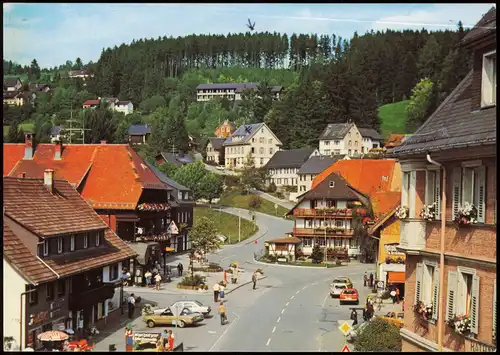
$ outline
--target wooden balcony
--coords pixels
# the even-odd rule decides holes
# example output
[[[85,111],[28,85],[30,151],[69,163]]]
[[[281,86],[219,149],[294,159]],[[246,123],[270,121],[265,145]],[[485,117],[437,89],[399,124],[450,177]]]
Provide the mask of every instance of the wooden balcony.
[[[320,228],[294,228],[293,232],[294,236],[325,236],[325,230],[327,237],[350,237],[354,236],[354,229],[334,228]]]
[[[345,208],[317,208],[313,209],[301,208],[296,208],[293,213],[294,217],[310,217],[333,218],[351,218],[355,215],[367,216],[366,210],[359,208],[355,209]]]

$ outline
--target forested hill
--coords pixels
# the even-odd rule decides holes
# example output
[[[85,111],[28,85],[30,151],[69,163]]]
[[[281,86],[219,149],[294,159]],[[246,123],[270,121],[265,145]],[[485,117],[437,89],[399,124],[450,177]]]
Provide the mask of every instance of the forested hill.
[[[327,123],[344,122],[350,118],[360,126],[379,128],[377,110],[379,106],[409,98],[414,87],[422,78],[429,77],[433,83],[431,99],[424,109],[430,113],[447,93],[451,91],[466,74],[470,67],[469,56],[456,46],[465,33],[460,25],[457,31],[430,32],[423,30],[372,32],[346,40],[335,36],[295,35],[289,36],[277,33],[246,33],[222,35],[194,35],[176,38],[168,37],[135,41],[112,48],[104,49],[98,61],[87,66],[94,76],[84,90],[97,97],[109,96],[130,99],[143,114],[150,115],[152,110],[160,109],[153,118],[144,116],[139,120],[152,122],[159,131],[167,129],[163,117],[180,116],[184,118],[188,133],[204,138],[221,119],[228,118],[246,122],[266,121],[283,142],[285,148],[316,144],[318,135]],[[250,95],[236,109],[224,102],[196,103],[195,88],[199,83],[257,81],[271,85],[283,85],[286,90],[280,101],[273,102],[263,88],[258,96]]]

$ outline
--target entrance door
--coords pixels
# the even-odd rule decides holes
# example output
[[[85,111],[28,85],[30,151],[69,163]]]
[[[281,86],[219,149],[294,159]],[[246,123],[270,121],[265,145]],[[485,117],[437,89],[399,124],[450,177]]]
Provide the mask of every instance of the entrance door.
[[[184,250],[183,237],[184,236],[178,236],[177,239],[177,252],[182,252]]]

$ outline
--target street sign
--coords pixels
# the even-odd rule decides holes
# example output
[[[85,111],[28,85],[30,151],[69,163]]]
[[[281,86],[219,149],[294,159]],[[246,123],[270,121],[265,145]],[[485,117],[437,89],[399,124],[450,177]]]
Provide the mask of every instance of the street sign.
[[[346,321],[339,326],[339,329],[346,337],[352,329],[351,325],[349,325]]]
[[[176,222],[172,221],[171,222],[168,228],[167,229],[167,233],[174,234],[179,234],[179,232],[178,228],[175,223]]]
[[[347,344],[344,344],[343,348],[342,348],[341,352],[351,352]]]
[[[384,287],[384,281],[378,281],[377,286],[377,288],[383,289]]]

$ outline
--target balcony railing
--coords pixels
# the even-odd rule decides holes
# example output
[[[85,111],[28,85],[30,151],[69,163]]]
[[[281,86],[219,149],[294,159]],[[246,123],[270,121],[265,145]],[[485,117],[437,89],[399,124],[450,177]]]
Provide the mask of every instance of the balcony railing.
[[[299,217],[337,217],[335,218],[342,217],[352,217],[356,214],[362,216],[367,216],[366,210],[359,208],[355,209],[345,208],[317,208],[313,209],[301,208],[296,208],[293,213],[294,216]]]
[[[424,250],[426,246],[426,221],[421,219],[400,219],[400,242],[399,246],[403,249],[408,250],[415,250],[417,251]]]
[[[354,236],[354,230],[352,229],[341,228],[329,227],[318,227],[316,228],[294,228],[294,235],[303,236],[324,236],[326,231],[327,236]]]

